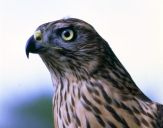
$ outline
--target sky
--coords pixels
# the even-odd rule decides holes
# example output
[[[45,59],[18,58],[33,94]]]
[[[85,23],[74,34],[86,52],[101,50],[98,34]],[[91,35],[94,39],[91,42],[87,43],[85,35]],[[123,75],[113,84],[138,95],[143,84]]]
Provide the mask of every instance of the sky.
[[[25,45],[27,40],[34,32],[37,27],[43,23],[60,19],[66,17],[75,17],[84,20],[94,26],[94,27],[98,32],[109,44],[117,56],[126,68],[138,86],[148,97],[157,102],[163,103],[163,1],[159,0],[86,0],[48,0],[44,1],[36,0],[30,0],[26,1],[18,0],[0,0],[0,73],[0,112],[4,109],[8,102],[12,101],[9,99],[16,99],[21,100],[22,97],[28,97],[30,93],[39,94],[40,91],[45,90],[51,92],[53,89],[51,82],[50,75],[45,66],[38,55],[30,54],[30,58],[28,60],[25,54]]]

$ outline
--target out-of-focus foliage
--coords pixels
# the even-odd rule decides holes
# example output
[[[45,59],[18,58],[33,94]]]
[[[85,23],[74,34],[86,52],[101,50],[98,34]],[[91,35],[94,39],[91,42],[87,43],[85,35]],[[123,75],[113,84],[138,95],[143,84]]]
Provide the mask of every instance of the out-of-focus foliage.
[[[40,96],[32,97],[31,99],[27,99],[22,102],[23,101],[17,101],[19,100],[15,99],[15,105],[12,105],[7,108],[8,110],[9,115],[7,116],[7,120],[5,124],[0,124],[0,128],[53,128],[53,120],[52,103],[52,96],[46,95],[42,95]]]

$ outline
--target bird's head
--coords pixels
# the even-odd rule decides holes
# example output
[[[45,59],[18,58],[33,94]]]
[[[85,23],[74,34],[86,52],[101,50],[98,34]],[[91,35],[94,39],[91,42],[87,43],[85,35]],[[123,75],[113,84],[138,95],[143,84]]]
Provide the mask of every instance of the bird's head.
[[[74,74],[77,75],[75,73],[85,72],[89,74],[95,70],[99,64],[101,59],[103,59],[105,48],[107,47],[107,43],[102,39],[92,26],[82,20],[71,18],[67,19],[64,19],[52,22],[46,23],[38,27],[34,33],[29,39],[27,42],[26,47],[26,53],[28,58],[30,52],[31,53],[38,53],[46,65],[48,69],[52,72],[58,73],[63,75],[65,72]]]

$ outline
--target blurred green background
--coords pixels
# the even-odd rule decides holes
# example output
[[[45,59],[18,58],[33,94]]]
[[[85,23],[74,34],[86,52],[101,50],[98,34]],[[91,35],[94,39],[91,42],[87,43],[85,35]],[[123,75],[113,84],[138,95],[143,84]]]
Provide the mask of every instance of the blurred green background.
[[[1,115],[0,119],[4,122],[0,122],[0,128],[53,128],[53,121],[52,102],[52,95],[49,95],[47,92],[43,92],[36,96],[30,96],[30,98],[22,98],[20,102],[16,99],[10,98],[10,100],[11,102],[7,104],[7,106],[2,110],[5,110],[5,114]],[[7,117],[2,117],[5,116]],[[32,95],[31,93],[30,95]]]

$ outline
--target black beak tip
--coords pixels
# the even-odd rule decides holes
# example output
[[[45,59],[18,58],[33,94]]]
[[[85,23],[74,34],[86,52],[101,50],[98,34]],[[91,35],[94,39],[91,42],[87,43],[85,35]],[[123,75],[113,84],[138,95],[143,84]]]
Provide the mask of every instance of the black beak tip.
[[[25,52],[28,59],[29,57],[29,53],[32,52],[33,49],[35,44],[34,37],[32,35],[28,40],[25,47]]]
[[[27,58],[29,58],[29,53],[39,53],[43,51],[45,47],[43,46],[39,43],[38,44],[34,38],[34,36],[31,36],[28,40],[26,44],[25,51]]]
[[[29,57],[29,52],[26,48],[26,55],[28,59]]]
[[[30,50],[29,41],[28,41],[25,47],[25,51],[27,58],[29,58],[29,54]]]

